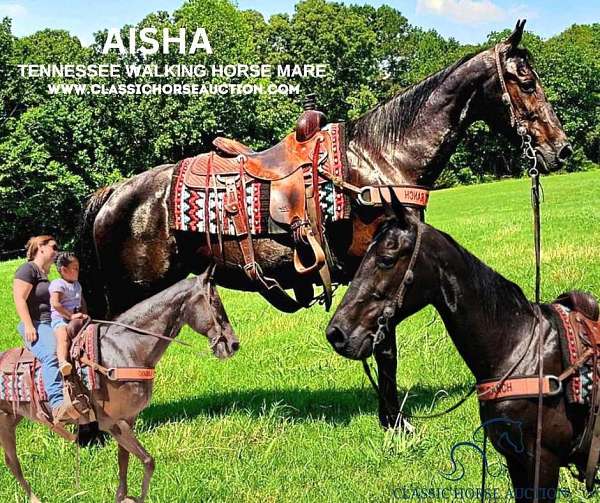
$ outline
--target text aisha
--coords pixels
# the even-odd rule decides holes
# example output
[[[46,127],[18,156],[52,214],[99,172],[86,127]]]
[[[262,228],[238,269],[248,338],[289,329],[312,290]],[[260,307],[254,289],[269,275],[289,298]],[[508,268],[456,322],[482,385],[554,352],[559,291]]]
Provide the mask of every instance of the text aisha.
[[[107,54],[112,49],[117,49],[120,54],[135,54],[138,50],[143,55],[148,55],[155,54],[160,50],[160,45],[159,41],[156,37],[157,33],[157,29],[152,27],[146,27],[137,32],[136,28],[130,28],[129,33],[129,43],[127,48],[123,42],[120,30],[116,28],[109,28],[107,38],[102,50],[102,54]],[[179,54],[193,54],[199,49],[203,49],[208,55],[213,53],[205,28],[198,28],[194,34],[188,51],[187,47],[186,28],[180,28],[178,36],[172,36],[168,28],[164,28],[162,40],[162,54],[168,54],[170,45],[179,45]],[[138,47],[138,35],[139,36],[140,43]]]

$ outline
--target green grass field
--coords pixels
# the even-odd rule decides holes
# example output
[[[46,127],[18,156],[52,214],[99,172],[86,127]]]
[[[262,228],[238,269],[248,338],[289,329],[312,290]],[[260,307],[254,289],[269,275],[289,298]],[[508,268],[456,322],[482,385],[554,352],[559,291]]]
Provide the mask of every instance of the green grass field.
[[[457,442],[469,440],[479,423],[475,397],[456,412],[438,419],[414,421],[417,431],[414,435],[392,435],[379,428],[374,395],[358,364],[335,355],[323,335],[329,316],[320,306],[292,315],[280,314],[257,295],[222,290],[223,301],[243,347],[231,361],[221,362],[210,356],[198,359],[188,349],[172,345],[159,366],[152,404],[137,421],[138,436],[155,458],[157,467],[149,495],[152,502],[239,501],[387,501],[406,499],[406,488],[445,488],[465,492],[448,500],[477,501],[469,491],[479,487],[481,458],[466,449],[459,455],[466,467],[465,477],[457,483],[444,479],[440,473],[450,471],[449,449]],[[522,179],[434,192],[427,221],[445,231],[532,296],[533,268],[529,181]],[[548,301],[564,290],[578,288],[600,293],[600,171],[544,178],[543,231],[543,299]],[[112,502],[117,485],[116,444],[111,441],[107,447],[81,451],[79,471],[76,462],[76,448],[37,425],[23,422],[18,430],[18,448],[25,473],[39,497],[46,502]],[[461,397],[473,380],[444,331],[442,323],[430,308],[402,323],[397,334],[400,357],[399,387],[409,395],[405,408],[414,413],[426,413],[440,388],[449,395],[437,401],[434,410],[441,410]],[[0,262],[0,348],[19,344],[11,292],[12,276],[20,261]],[[493,452],[491,460],[499,476],[488,478],[488,487],[497,490],[497,501],[509,501],[510,480],[501,465],[503,458]],[[4,466],[0,466],[0,502],[23,501],[22,491]],[[579,483],[563,469],[560,486],[571,493],[564,501],[587,501]],[[141,465],[133,460],[130,469],[130,494],[139,495]],[[207,341],[186,328],[181,337],[204,351]]]

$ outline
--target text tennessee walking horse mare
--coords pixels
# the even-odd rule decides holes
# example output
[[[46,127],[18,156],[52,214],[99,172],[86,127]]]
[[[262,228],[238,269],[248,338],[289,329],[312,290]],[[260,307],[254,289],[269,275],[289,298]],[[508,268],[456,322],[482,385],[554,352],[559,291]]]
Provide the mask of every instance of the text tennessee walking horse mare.
[[[311,305],[314,282],[329,278],[335,283],[349,282],[369,244],[383,212],[366,195],[377,196],[379,186],[415,186],[408,191],[423,203],[425,190],[435,182],[468,126],[479,119],[517,144],[530,139],[538,156],[540,169],[545,172],[558,166],[572,150],[523,48],[518,48],[523,32],[523,21],[506,41],[455,63],[348,124],[331,124],[323,129],[320,120],[308,136],[301,127],[273,148],[259,154],[234,141],[221,139],[217,143],[229,156],[206,154],[174,164],[160,166],[118,184],[99,190],[86,205],[82,235],[82,265],[89,268],[82,275],[90,310],[95,316],[114,315],[213,261],[217,266],[216,279],[219,284],[241,290],[258,291],[264,295],[292,287],[296,292],[296,307]],[[396,386],[396,346],[392,337],[378,345],[377,364],[385,370],[379,373],[381,390],[380,419],[385,426],[397,424],[399,408]],[[298,251],[311,249],[301,243],[309,242],[315,255],[313,267],[308,267]],[[421,214],[423,205],[412,210]]]
[[[543,430],[540,453],[539,501],[555,501],[560,466],[574,464],[590,490],[594,482],[600,444],[596,422],[597,414],[591,414],[599,402],[597,357],[600,353],[600,327],[597,302],[590,295],[576,292],[564,295],[551,305],[530,303],[518,286],[499,275],[459,245],[449,236],[417,220],[398,206],[383,224],[327,329],[327,338],[338,353],[352,359],[365,359],[374,352],[382,331],[393,331],[399,322],[430,304],[438,311],[456,347],[477,380],[481,419],[496,449],[505,456],[518,501],[532,501],[534,493],[538,396],[541,381],[543,393]],[[515,449],[501,439],[506,436],[506,427],[512,428],[509,437],[519,438],[522,431],[524,448]],[[538,374],[540,366],[538,358],[543,362],[541,380]],[[594,383],[589,390],[585,382]]]
[[[154,460],[135,437],[132,430],[136,417],[148,404],[151,397],[155,367],[173,338],[177,336],[185,323],[197,332],[208,336],[214,354],[221,358],[231,356],[238,348],[238,343],[208,272],[204,272],[196,278],[183,280],[164,291],[138,304],[121,315],[115,321],[124,325],[100,325],[98,339],[99,360],[91,365],[100,365],[98,388],[90,390],[90,403],[101,430],[109,433],[118,443],[119,484],[116,496],[116,502],[134,502],[127,495],[127,477],[129,457],[133,453],[144,465],[144,474],[141,497],[138,501],[145,501],[154,467]],[[0,446],[4,449],[6,463],[33,503],[38,501],[24,477],[17,457],[15,429],[22,417],[37,421],[40,404],[0,400]],[[6,353],[0,353],[0,363]],[[35,396],[30,389],[27,396]]]

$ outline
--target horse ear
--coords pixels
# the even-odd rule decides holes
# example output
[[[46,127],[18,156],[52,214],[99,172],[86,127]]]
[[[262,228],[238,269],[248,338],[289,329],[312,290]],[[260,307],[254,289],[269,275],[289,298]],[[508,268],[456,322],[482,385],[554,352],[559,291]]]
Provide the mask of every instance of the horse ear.
[[[384,213],[386,217],[391,219],[396,217],[394,208],[392,202],[388,202],[385,197],[384,198],[382,194],[381,201],[384,211]]]
[[[217,264],[211,264],[202,272],[196,277],[195,283],[198,288],[205,288],[212,281],[216,265]]]
[[[407,216],[407,212],[406,208],[399,200],[394,190],[390,190],[391,205],[393,209],[394,216],[398,222],[402,227],[406,227],[408,225]]]
[[[515,49],[517,48],[521,41],[523,36],[524,28],[526,23],[526,19],[522,20],[518,20],[516,24],[515,28],[511,34],[503,43],[506,49],[506,50]]]

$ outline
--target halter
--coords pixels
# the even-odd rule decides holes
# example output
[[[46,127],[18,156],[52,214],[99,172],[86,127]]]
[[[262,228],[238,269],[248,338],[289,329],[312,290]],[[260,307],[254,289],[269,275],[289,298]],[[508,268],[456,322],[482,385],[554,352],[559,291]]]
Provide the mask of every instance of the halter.
[[[417,226],[415,246],[412,252],[408,267],[405,272],[402,280],[396,292],[388,301],[384,306],[378,320],[378,329],[374,336],[373,346],[379,344],[390,330],[390,322],[395,315],[398,309],[402,307],[407,289],[414,281],[414,269],[420,250],[422,239],[422,226],[419,222]]]
[[[532,166],[529,170],[529,176],[533,177],[539,175],[539,171],[537,168],[537,157],[534,149],[532,145],[532,138],[527,127],[518,115],[504,79],[500,55],[499,43],[494,48],[495,65],[502,93],[502,102],[508,107],[511,123],[511,127],[515,128],[518,135],[521,139],[521,147],[524,156],[532,162]]]

